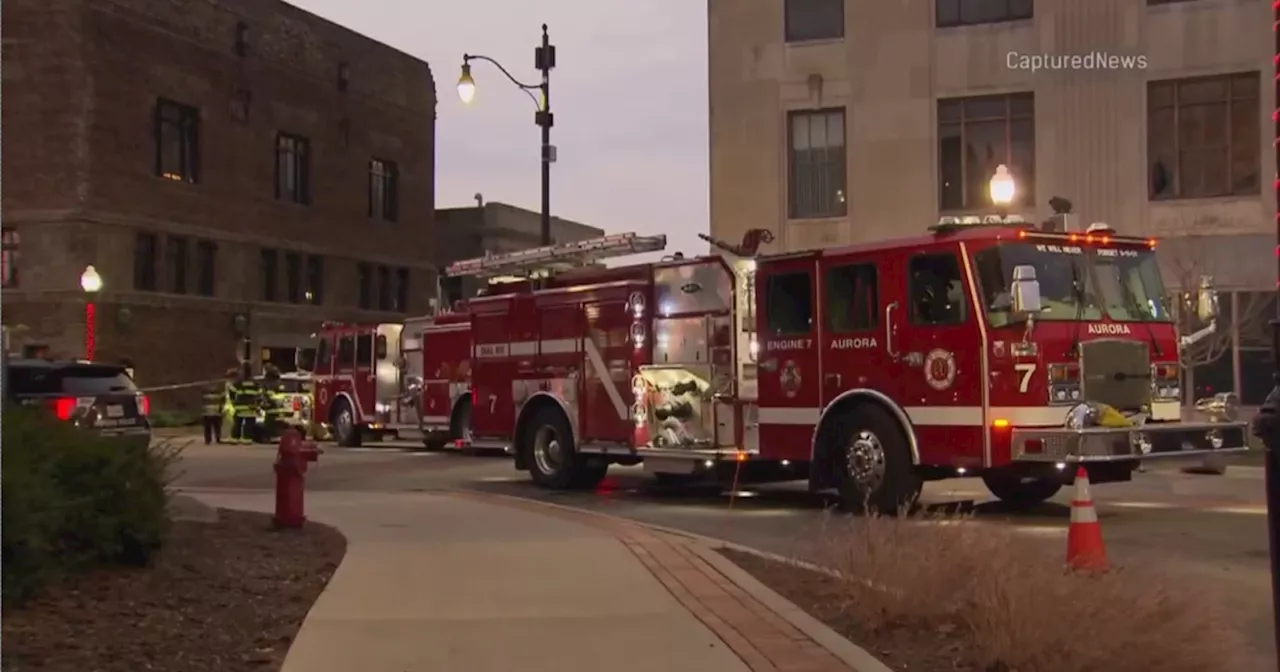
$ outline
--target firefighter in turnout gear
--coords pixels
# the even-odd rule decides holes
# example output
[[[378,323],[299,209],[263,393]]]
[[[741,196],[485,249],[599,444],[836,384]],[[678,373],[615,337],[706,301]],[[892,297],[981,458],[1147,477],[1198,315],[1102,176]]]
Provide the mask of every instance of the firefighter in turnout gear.
[[[253,380],[249,364],[245,364],[235,382],[231,387],[231,394],[234,413],[234,423],[232,431],[232,443],[247,444],[252,443],[253,432],[256,424],[261,398],[261,390],[256,381]]]
[[[284,393],[279,370],[274,364],[267,364],[264,369],[262,391],[263,426],[259,430],[268,441],[276,435],[281,417],[285,410],[289,398]]]
[[[219,381],[208,386],[202,396],[202,420],[205,446],[214,443],[222,443],[222,432],[223,414],[228,392],[228,385],[226,381]]]

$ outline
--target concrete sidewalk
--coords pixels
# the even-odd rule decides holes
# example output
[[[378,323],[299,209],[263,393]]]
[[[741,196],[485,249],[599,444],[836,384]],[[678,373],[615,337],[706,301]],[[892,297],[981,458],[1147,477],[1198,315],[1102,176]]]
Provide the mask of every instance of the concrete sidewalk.
[[[596,672],[605,667],[617,672],[665,670],[708,672],[849,672],[849,651],[831,652],[830,630],[815,638],[790,625],[796,621],[752,598],[708,563],[725,560],[684,540],[631,523],[474,494],[377,493],[310,493],[307,512],[311,519],[338,527],[349,539],[347,555],[303,625],[285,661],[284,672],[509,672]],[[213,507],[269,511],[273,501],[268,493],[194,490],[184,491]],[[870,661],[857,672],[885,670]]]

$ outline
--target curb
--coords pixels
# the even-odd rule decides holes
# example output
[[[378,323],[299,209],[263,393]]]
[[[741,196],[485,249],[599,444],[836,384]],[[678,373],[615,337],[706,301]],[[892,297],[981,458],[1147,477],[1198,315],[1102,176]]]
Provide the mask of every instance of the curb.
[[[629,524],[687,540],[686,547],[731,582],[844,663],[857,672],[892,672],[894,671],[865,650],[838,633],[759,581],[715,550],[728,549],[831,576],[839,576],[834,570],[807,562],[770,553],[724,540],[614,515],[525,498],[481,491],[455,489],[443,491],[444,495],[478,496],[484,499],[500,500],[499,505],[505,502],[537,506]]]

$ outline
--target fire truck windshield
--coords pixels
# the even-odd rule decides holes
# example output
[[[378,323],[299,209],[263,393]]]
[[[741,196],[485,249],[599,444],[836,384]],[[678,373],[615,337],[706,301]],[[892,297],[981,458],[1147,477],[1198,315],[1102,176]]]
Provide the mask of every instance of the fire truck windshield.
[[[974,264],[986,311],[993,327],[1006,326],[1016,322],[1011,310],[1009,289],[1015,267],[1025,265],[1034,266],[1041,291],[1043,310],[1036,317],[1042,321],[1097,321],[1105,316],[1117,321],[1167,321],[1169,317],[1163,302],[1164,291],[1153,251],[1145,250],[1100,248],[1032,243],[1003,243],[980,251],[974,255]]]

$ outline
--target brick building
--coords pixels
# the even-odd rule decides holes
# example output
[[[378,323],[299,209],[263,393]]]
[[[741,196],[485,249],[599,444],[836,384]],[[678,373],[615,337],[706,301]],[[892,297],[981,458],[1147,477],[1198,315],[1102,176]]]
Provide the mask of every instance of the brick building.
[[[270,0],[9,0],[3,4],[3,173],[3,322],[16,330],[15,341],[45,343],[66,354],[83,348],[84,296],[77,281],[83,268],[92,263],[102,276],[97,325],[99,358],[131,358],[143,386],[207,379],[234,364],[241,336],[251,336],[255,347],[288,347],[304,339],[322,319],[393,319],[398,313],[426,311],[435,290],[431,238],[434,207],[435,86],[427,64],[285,3]]]
[[[497,202],[484,202],[483,197],[477,193],[477,206],[437,209],[437,261],[442,267],[455,261],[477,257],[492,253],[507,252],[539,246],[541,242],[541,218],[540,213]],[[598,237],[605,235],[602,229],[553,216],[551,230],[553,243],[562,243]],[[474,296],[480,285],[476,280],[464,278],[446,279],[441,290],[450,305],[455,300]]]

